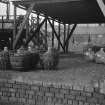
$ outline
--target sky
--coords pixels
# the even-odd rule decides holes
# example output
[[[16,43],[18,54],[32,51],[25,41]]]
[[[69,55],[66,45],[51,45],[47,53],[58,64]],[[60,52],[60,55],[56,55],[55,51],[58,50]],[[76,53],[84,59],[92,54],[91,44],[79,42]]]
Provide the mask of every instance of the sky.
[[[6,15],[6,4],[2,3],[0,3],[0,15]],[[25,15],[26,12],[24,12],[26,11],[19,8],[17,8],[17,15],[22,15],[20,14]],[[10,15],[13,15],[14,5],[13,7],[12,3],[10,3],[10,8],[11,12],[10,10]]]

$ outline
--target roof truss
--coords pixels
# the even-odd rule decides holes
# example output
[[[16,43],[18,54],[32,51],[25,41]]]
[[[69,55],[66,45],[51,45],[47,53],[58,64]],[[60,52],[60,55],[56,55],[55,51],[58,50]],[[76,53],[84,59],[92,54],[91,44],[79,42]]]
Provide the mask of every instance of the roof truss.
[[[83,0],[12,0],[10,1],[17,2],[35,2],[36,4],[47,3],[59,3],[68,2],[81,1],[85,1]]]
[[[29,6],[29,4],[34,3],[36,4],[33,10],[42,13],[40,14],[44,14],[54,19],[64,23],[72,24],[77,23],[77,24],[84,23],[105,23],[105,19],[103,18],[105,18],[102,11],[102,8],[100,8],[98,3],[97,0],[12,0],[13,1],[15,5],[20,6],[18,5],[25,7],[27,9]],[[101,0],[104,3],[105,3],[105,0]],[[100,0],[98,0],[99,2]]]

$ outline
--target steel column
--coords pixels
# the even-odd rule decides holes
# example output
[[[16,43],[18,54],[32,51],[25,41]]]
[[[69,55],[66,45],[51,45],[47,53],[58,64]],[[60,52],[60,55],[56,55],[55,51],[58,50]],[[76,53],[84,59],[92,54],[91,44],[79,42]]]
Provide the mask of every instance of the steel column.
[[[38,27],[40,22],[39,21],[39,13],[37,13],[37,26],[35,27]],[[40,46],[39,40],[40,36],[39,31],[37,32],[37,36],[38,40],[37,38],[38,42],[38,46]]]
[[[64,51],[64,47],[59,39],[59,37],[56,32],[54,27],[51,22],[49,18],[48,19],[48,20],[52,29],[53,29],[55,35],[62,48]]]
[[[35,35],[39,32],[41,27],[44,23],[46,21],[46,17],[38,26],[32,35],[32,36],[29,37],[25,44],[26,45],[30,42]]]
[[[48,32],[47,27],[48,29],[47,22],[47,17],[45,16],[46,17],[45,26],[45,39],[46,49],[47,47],[47,30]]]
[[[52,28],[52,47],[54,47],[54,32]],[[52,25],[54,26],[54,18],[52,21]]]
[[[66,48],[65,44],[66,34],[66,24],[62,24],[64,25],[64,37],[63,42],[64,48]],[[65,53],[65,50],[64,51]]]
[[[65,46],[68,44],[69,40],[71,37],[77,25],[78,24],[74,24],[74,25],[66,39],[64,47]]]
[[[14,25],[13,32],[13,44],[16,37],[16,21],[17,9],[15,3],[14,5],[14,23],[13,27]],[[14,49],[14,46],[13,47]]]
[[[58,27],[58,32],[59,39],[60,41],[60,36],[61,32],[60,34],[61,29],[61,25],[60,21]],[[58,40],[58,50],[60,50],[60,44]]]
[[[70,30],[70,25],[68,24],[67,35],[68,38]],[[68,52],[69,42],[69,40],[66,45],[66,52]]]
[[[6,11],[7,15],[7,19],[9,19],[10,7],[10,5],[9,0],[7,0],[7,10]]]
[[[3,15],[2,18],[2,29],[4,29],[4,24]]]
[[[63,41],[65,45],[66,33],[66,24],[64,24],[64,40]]]
[[[28,39],[29,35],[29,18],[26,23],[26,41]]]
[[[13,44],[13,48],[16,48],[16,46],[20,38],[22,32],[27,21],[27,19],[28,19],[31,12],[35,5],[35,1],[34,3],[31,3],[29,8],[23,21],[21,25],[20,29],[17,34],[16,37],[16,38]]]
[[[39,24],[39,16],[40,16],[38,12],[37,14],[37,27]]]
[[[96,0],[104,16],[105,18],[105,5],[103,1],[104,0]]]

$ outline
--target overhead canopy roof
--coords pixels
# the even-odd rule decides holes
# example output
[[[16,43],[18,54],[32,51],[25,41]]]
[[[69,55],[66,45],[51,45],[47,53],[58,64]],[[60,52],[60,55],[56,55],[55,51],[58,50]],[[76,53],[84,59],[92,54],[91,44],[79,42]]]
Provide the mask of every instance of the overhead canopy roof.
[[[32,2],[36,2],[36,4],[34,8],[34,10],[47,15],[62,22],[71,24],[72,23],[105,23],[105,18],[98,5],[96,1],[97,0],[17,0],[17,1],[15,0],[17,4],[27,7],[29,7],[29,3]],[[103,0],[104,2],[105,4],[105,0]]]

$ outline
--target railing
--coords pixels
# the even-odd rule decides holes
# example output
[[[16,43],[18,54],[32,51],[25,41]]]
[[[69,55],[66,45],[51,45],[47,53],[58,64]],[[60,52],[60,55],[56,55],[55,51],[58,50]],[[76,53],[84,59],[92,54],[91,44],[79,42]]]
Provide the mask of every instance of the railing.
[[[0,15],[0,25],[1,23],[0,28],[3,29],[9,28],[9,29],[13,28],[14,19],[14,15],[9,15],[9,19],[7,15]],[[16,18],[17,19],[20,15],[17,15]],[[8,24],[8,25],[7,26],[7,24]]]

